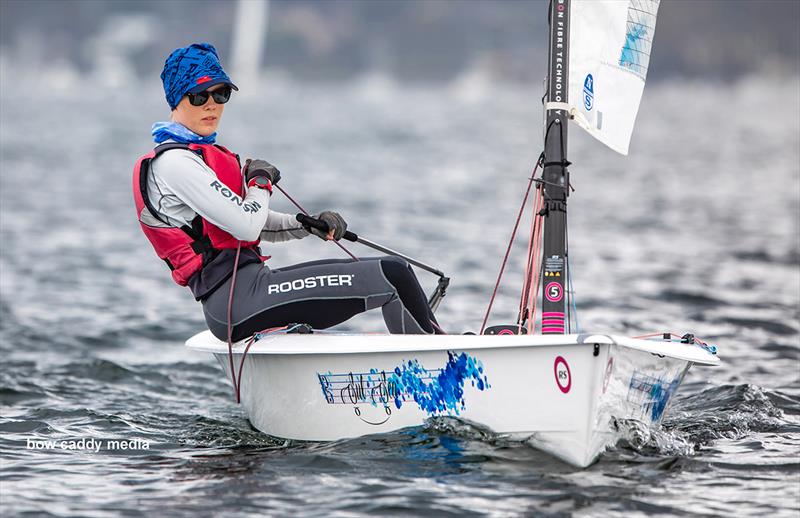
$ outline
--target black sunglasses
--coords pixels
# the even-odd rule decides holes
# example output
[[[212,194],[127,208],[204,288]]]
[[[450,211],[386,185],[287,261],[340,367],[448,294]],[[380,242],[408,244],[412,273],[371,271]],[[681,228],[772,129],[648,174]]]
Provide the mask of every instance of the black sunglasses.
[[[202,106],[206,104],[210,96],[213,97],[214,101],[219,104],[226,104],[231,97],[232,89],[229,85],[211,92],[207,90],[197,93],[189,93],[187,94],[190,104],[194,106]]]

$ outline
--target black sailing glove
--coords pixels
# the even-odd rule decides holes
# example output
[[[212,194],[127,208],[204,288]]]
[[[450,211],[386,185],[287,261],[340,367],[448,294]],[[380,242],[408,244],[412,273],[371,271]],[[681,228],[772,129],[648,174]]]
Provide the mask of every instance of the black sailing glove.
[[[331,229],[333,232],[333,239],[339,241],[345,233],[347,229],[347,224],[339,213],[331,211],[324,211],[314,217],[324,222],[328,225],[329,230],[327,233],[312,227],[306,227],[306,229],[316,236],[324,240],[328,240]]]
[[[263,177],[267,179],[274,185],[278,183],[281,178],[280,171],[274,166],[264,160],[258,159],[247,159],[244,167],[244,171],[246,176],[246,183],[249,184],[252,179],[259,177]]]

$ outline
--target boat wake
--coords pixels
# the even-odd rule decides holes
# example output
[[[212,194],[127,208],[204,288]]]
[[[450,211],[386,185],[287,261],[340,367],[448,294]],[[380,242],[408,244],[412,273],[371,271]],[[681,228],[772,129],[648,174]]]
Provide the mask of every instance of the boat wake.
[[[759,433],[785,431],[785,427],[800,427],[800,397],[776,391],[769,391],[756,385],[742,384],[713,387],[681,397],[677,397],[660,427],[656,429],[634,419],[616,419],[614,424],[619,433],[619,441],[599,459],[614,461],[635,461],[658,460],[668,457],[695,457],[718,440],[739,440]],[[427,420],[423,433],[453,437],[466,441],[475,441],[497,446],[508,446],[519,441],[510,440],[505,434],[496,434],[485,428],[456,418],[446,417],[437,417]]]
[[[620,434],[620,441],[605,455],[630,460],[637,457],[693,456],[719,439],[738,440],[757,433],[778,431],[792,422],[785,417],[784,410],[791,415],[800,407],[800,398],[779,392],[772,392],[751,384],[715,386],[714,387],[676,399],[660,428],[650,428],[636,420],[617,420],[616,424]]]
[[[458,418],[443,416],[436,416],[428,419],[425,424],[424,430],[429,433],[445,435],[452,437],[468,440],[473,440],[495,445],[499,442],[503,440],[503,435],[497,434],[486,428],[477,424],[466,422]]]

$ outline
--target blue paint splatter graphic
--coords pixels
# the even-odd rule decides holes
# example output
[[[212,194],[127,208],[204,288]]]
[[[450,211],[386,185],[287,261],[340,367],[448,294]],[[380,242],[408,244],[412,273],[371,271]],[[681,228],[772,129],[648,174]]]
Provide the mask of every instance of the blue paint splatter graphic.
[[[464,386],[467,381],[474,387],[482,391],[490,387],[482,362],[463,352],[457,355],[448,351],[448,361],[443,368],[429,370],[423,367],[417,359],[406,361],[391,371],[379,371],[373,368],[366,372],[333,373],[329,371],[324,374],[316,373],[322,393],[328,404],[385,406],[389,415],[388,407],[393,402],[398,409],[406,402],[413,400],[419,407],[430,415],[442,414],[459,415],[460,411],[465,409]]]
[[[394,401],[398,409],[411,397],[428,415],[451,414],[459,415],[460,411],[465,409],[464,392],[464,385],[467,380],[481,391],[490,388],[487,377],[483,374],[483,366],[481,362],[463,352],[457,356],[453,352],[448,352],[448,361],[444,368],[436,370],[439,374],[426,370],[416,359],[408,361],[394,370],[388,381],[397,388]]]
[[[639,399],[646,412],[650,412],[651,418],[653,422],[657,422],[662,416],[670,399],[677,389],[680,383],[680,377],[677,377],[668,383],[660,378],[655,378],[635,371],[632,376],[629,385],[629,389],[628,400],[631,401]],[[639,394],[639,397],[633,397],[633,394]]]
[[[656,17],[660,0],[629,0],[628,3],[625,39],[622,43],[619,58],[619,67],[637,76],[644,80],[647,74],[656,24]]]
[[[653,389],[651,393],[652,400],[651,417],[654,422],[660,419],[671,397],[677,389],[679,384],[678,380],[674,380],[666,387],[660,384],[654,385]]]
[[[626,35],[626,40],[620,56],[619,65],[624,67],[633,69],[639,73],[642,66],[641,61],[646,55],[643,51],[643,41],[647,33],[647,28],[643,25],[629,23]]]

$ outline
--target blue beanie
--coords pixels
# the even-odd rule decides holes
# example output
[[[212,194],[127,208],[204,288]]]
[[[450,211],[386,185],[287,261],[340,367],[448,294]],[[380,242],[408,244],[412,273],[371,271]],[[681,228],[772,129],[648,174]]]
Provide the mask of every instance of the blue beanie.
[[[179,48],[173,51],[166,60],[161,75],[167,102],[173,111],[186,93],[196,93],[207,89],[212,86],[223,83],[231,86],[234,90],[238,90],[224,71],[221,65],[215,47],[209,43],[195,43],[185,47]]]

